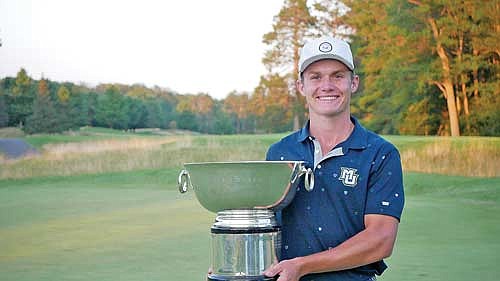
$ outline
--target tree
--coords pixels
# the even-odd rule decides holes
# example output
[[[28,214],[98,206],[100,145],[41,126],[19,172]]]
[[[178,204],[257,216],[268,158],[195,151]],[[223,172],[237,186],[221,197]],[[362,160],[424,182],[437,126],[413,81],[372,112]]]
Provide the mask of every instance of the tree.
[[[69,90],[65,85],[61,85],[58,89],[56,95],[56,99],[58,118],[58,125],[61,131],[64,131],[69,129],[73,129],[78,127],[77,112],[77,108],[73,107],[74,103]]]
[[[77,90],[73,88],[70,92],[72,93],[71,98],[69,102],[69,106],[72,110],[71,111],[71,117],[73,121],[73,125],[77,127],[86,126],[91,125],[92,121],[91,111],[92,105],[92,95],[88,92],[82,92]]]
[[[176,107],[176,111],[180,113],[178,116],[178,120],[177,124],[179,128],[200,131],[204,133],[207,133],[213,130],[212,126],[214,121],[213,117],[213,113],[215,102],[208,94],[200,93],[196,95],[187,95],[180,97],[179,102]],[[189,122],[193,122],[197,124],[187,124]]]
[[[236,133],[242,133],[245,129],[243,124],[245,120],[248,116],[250,107],[249,106],[249,95],[246,93],[242,93],[232,92],[223,100],[223,111],[233,117],[234,122],[234,126],[236,130]]]
[[[354,30],[341,18],[350,10],[342,1],[322,0],[314,0],[312,4],[313,9],[312,13],[313,13],[317,20],[317,28],[320,34],[329,34],[336,37],[347,39],[354,33]]]
[[[8,126],[9,117],[8,115],[7,104],[6,106],[4,95],[1,88],[0,89],[0,128]]]
[[[402,119],[399,128],[399,132],[406,135],[435,135],[438,129],[441,122],[440,117],[439,103],[431,100],[434,96],[429,96],[425,98],[409,105],[409,107],[403,113]]]
[[[59,101],[64,104],[67,104],[70,98],[70,91],[63,85],[61,85],[58,90],[57,92],[57,96]]]
[[[157,99],[148,99],[145,104],[146,113],[145,122],[145,127],[150,128],[158,128],[163,127],[166,122],[162,113],[162,109],[160,104]]]
[[[177,127],[180,129],[195,131],[199,131],[199,126],[196,120],[196,117],[194,113],[190,111],[182,111],[178,114],[177,121]]]
[[[262,77],[258,86],[255,90],[249,104],[250,111],[257,117],[258,126],[260,130],[267,132],[282,132],[292,129],[293,123],[293,112],[290,106],[290,100],[287,95],[288,89],[286,78],[276,74],[274,75],[268,75],[268,77]]]
[[[174,125],[175,124],[171,122],[175,120],[175,114],[176,116],[175,109],[175,104],[172,103],[172,101],[169,96],[160,95],[158,98],[161,107],[162,113],[163,122],[161,126],[161,128],[166,128],[164,129],[170,128],[170,125]]]
[[[7,104],[9,105],[9,124],[14,126],[18,126],[22,127],[25,122],[26,122],[26,118],[32,114],[33,104],[36,95],[36,91],[33,87],[31,78],[27,74],[25,69],[21,68],[16,77],[15,82],[11,90],[6,97]]]
[[[142,127],[146,127],[145,125],[145,121],[147,114],[146,106],[142,100],[138,98],[127,97],[126,101],[128,105],[129,111],[129,121],[128,128],[135,130],[136,129]]]
[[[119,129],[126,129],[128,124],[128,108],[125,99],[124,95],[120,93],[119,88],[115,86],[111,86],[105,91],[104,95],[99,96],[95,116],[97,124],[110,128]]]
[[[19,72],[17,74],[15,81],[15,85],[12,91],[13,95],[21,95],[27,92],[29,88],[31,83],[31,79],[27,74],[26,70],[22,67]]]
[[[54,133],[62,131],[58,125],[57,114],[52,100],[48,89],[47,80],[41,79],[38,84],[38,93],[35,100],[33,104],[32,115],[29,116],[26,121],[26,125],[23,129],[29,134],[38,133]]]
[[[276,73],[282,75],[285,79],[287,86],[287,90],[284,94],[286,98],[294,101],[286,103],[292,107],[294,115],[294,127],[297,129],[303,121],[305,116],[305,99],[295,90],[295,82],[298,78],[298,69],[299,51],[305,39],[314,34],[314,29],[316,21],[309,11],[306,0],[285,0],[284,5],[274,20],[273,31],[266,33],[263,37],[263,42],[271,47],[264,55],[263,62],[267,68],[269,73]]]
[[[199,125],[199,130],[203,133],[208,133],[213,132],[213,126],[214,118],[213,114],[215,103],[210,95],[202,93],[197,94],[199,95],[194,96],[194,100],[193,107],[195,114],[196,112],[197,121]]]

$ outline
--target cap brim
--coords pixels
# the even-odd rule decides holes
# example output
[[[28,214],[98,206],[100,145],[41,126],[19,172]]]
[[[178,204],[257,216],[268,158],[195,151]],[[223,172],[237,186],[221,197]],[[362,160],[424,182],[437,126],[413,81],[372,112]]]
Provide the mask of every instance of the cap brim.
[[[313,63],[318,61],[320,60],[331,59],[339,61],[345,65],[349,70],[353,71],[354,69],[354,65],[350,64],[348,61],[339,56],[332,54],[323,54],[315,56],[314,56],[308,59],[303,62],[300,69],[299,68],[299,73],[303,73],[305,69]]]

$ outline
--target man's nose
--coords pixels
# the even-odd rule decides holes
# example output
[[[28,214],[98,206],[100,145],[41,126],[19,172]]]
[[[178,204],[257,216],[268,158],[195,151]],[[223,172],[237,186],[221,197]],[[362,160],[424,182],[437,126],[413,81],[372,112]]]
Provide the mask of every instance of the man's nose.
[[[320,87],[322,91],[330,91],[336,88],[336,85],[334,79],[329,77],[324,77],[320,82]]]

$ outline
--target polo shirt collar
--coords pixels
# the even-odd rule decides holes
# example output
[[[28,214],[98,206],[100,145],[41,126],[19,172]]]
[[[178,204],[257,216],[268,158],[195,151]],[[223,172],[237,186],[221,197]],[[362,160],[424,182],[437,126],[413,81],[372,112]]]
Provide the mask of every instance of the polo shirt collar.
[[[346,141],[341,145],[347,149],[365,149],[367,146],[367,132],[365,128],[359,123],[357,119],[352,116],[350,118],[354,125],[354,129],[352,133]],[[303,142],[307,139],[314,138],[310,133],[310,121],[308,120],[304,127],[299,131],[297,138],[297,142]]]
[[[310,137],[312,137],[310,134],[310,129],[309,131],[310,125],[310,121],[308,120],[305,125],[299,132],[298,136],[297,137],[297,142],[303,142]]]
[[[359,123],[357,119],[351,116],[351,120],[354,124],[354,129],[352,133],[348,138],[343,144],[343,146],[349,149],[364,149],[367,147],[368,141],[368,135],[366,129]]]

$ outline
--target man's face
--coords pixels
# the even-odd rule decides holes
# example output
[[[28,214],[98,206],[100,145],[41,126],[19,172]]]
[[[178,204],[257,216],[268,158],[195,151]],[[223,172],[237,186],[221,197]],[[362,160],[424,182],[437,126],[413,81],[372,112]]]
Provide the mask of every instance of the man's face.
[[[297,81],[297,88],[300,93],[305,96],[309,107],[309,115],[314,116],[333,117],[345,114],[349,117],[350,113],[349,109],[351,94],[357,90],[359,83],[359,76],[352,77],[352,72],[342,63],[336,60],[327,59],[318,61],[307,67],[303,74],[302,80]]]

